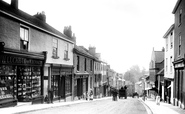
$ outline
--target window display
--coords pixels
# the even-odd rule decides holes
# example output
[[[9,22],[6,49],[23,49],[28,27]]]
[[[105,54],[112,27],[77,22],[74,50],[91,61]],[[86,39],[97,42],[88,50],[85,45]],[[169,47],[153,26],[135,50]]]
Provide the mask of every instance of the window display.
[[[58,90],[59,76],[58,75],[54,75],[53,77],[52,75],[51,82],[52,83],[51,86],[52,84],[54,98],[58,96]]]
[[[40,93],[41,89],[41,84],[40,77],[41,79],[40,71],[40,67],[18,67],[17,85],[18,87],[18,100],[21,101],[31,101],[32,98],[35,97],[39,96],[41,92]]]
[[[66,94],[71,94],[71,88],[72,78],[72,74],[71,76],[69,72],[68,75],[66,72],[65,83],[65,88],[66,92],[65,90]]]
[[[15,92],[16,94],[16,67],[3,65],[0,65],[0,100],[5,99],[11,98],[15,98],[16,96]]]

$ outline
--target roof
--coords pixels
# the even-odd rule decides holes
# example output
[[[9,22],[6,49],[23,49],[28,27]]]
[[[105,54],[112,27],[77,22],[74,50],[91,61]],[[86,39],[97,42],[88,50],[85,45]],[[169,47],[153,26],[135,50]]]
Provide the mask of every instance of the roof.
[[[163,38],[167,38],[167,37],[174,28],[174,24],[172,24],[163,37]]]
[[[91,54],[87,52],[88,51],[83,48],[85,47],[75,45],[74,47],[74,51],[77,53],[79,53],[83,55],[94,59],[94,58]]]
[[[28,14],[21,10],[12,8],[11,5],[1,0],[0,1],[0,13],[2,13],[11,17],[15,18],[17,20],[32,26],[36,28],[46,32],[48,33],[64,39],[65,40],[72,42],[74,42],[74,39],[72,38],[70,38],[63,34],[59,31],[54,28],[45,22],[44,22],[33,16]]]
[[[174,15],[178,7],[182,0],[178,0],[176,3],[176,4],[172,12]]]
[[[162,62],[164,59],[164,52],[162,51],[154,51],[155,53],[155,62],[158,63]]]

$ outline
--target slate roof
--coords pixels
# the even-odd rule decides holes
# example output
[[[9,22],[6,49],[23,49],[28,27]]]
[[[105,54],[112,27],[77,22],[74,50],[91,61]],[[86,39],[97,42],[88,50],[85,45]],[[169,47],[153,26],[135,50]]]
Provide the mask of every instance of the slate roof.
[[[86,50],[81,47],[83,46],[79,46],[75,45],[74,47],[74,51],[78,53],[80,53],[91,58],[95,58],[90,54],[86,51]]]
[[[0,14],[2,11],[12,15],[15,17],[19,18],[24,21],[34,25],[43,29],[54,34],[66,39],[70,41],[73,41],[74,43],[74,39],[72,38],[70,38],[63,34],[59,31],[54,28],[48,24],[31,15],[28,14],[21,10],[12,8],[11,5],[1,0],[0,1]]]

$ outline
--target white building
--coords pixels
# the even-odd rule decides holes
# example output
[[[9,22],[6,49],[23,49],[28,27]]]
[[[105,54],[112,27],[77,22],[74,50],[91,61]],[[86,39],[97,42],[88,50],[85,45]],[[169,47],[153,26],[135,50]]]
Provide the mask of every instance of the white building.
[[[165,55],[164,60],[165,58],[164,67],[164,85],[162,91],[162,99],[167,102],[173,104],[173,88],[174,80],[173,82],[174,78],[174,69],[173,65],[174,57],[174,25],[175,24],[171,25],[169,29],[167,31],[163,37],[165,40]]]

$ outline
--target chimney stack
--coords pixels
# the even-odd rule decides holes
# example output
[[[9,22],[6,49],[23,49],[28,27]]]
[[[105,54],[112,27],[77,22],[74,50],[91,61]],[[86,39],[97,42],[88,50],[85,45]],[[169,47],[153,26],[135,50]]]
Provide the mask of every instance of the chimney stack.
[[[90,45],[89,49],[89,53],[95,56],[96,52],[96,47],[91,47]]]
[[[18,0],[11,0],[11,7],[15,9],[18,9]]]
[[[42,13],[38,13],[35,15],[33,16],[44,22],[46,22],[46,16],[44,11],[40,12]]]

